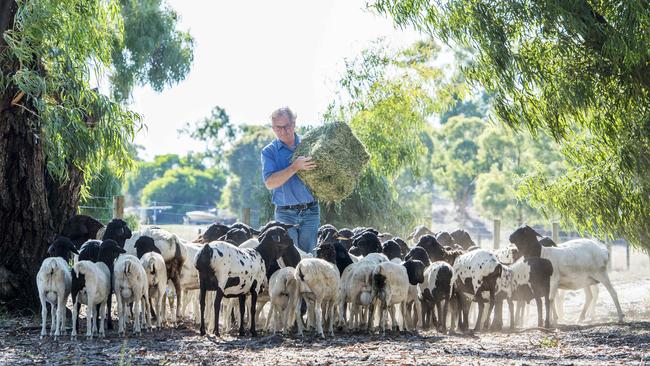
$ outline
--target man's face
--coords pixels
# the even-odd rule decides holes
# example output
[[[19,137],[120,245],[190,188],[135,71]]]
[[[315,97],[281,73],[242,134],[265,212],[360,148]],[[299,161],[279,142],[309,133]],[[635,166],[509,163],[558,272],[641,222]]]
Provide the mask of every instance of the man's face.
[[[273,121],[272,122],[272,128],[277,138],[283,142],[290,145],[293,141],[294,135],[294,124],[291,123],[288,117],[284,116],[280,116]]]

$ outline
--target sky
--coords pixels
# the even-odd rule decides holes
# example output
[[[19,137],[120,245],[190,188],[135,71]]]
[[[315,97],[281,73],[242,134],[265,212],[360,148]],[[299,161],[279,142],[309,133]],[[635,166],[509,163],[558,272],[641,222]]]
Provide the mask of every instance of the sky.
[[[366,0],[320,0],[228,1],[166,0],[170,7],[176,10],[180,17],[179,29],[188,30],[194,38],[194,61],[190,72],[182,82],[159,93],[146,86],[135,88],[130,108],[141,115],[146,128],[138,132],[134,143],[144,146],[139,155],[146,160],[152,160],[155,155],[173,153],[183,155],[190,151],[204,151],[206,145],[176,132],[188,122],[196,122],[209,115],[213,107],[218,105],[225,109],[234,124],[268,124],[271,111],[287,105],[298,115],[297,123],[318,124],[325,109],[335,96],[336,83],[344,69],[344,58],[354,58],[375,39],[384,38],[388,45],[393,47],[406,46],[423,37],[414,31],[395,29],[391,19],[373,13],[365,8]]]

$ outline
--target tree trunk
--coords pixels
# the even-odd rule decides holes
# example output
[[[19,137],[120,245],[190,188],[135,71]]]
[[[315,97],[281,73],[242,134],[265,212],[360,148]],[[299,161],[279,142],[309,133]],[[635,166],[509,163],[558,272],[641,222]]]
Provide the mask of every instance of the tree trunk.
[[[0,98],[0,303],[11,310],[39,309],[39,304],[35,277],[42,261],[46,256],[47,246],[61,230],[66,220],[73,214],[79,199],[79,193],[83,178],[83,173],[70,165],[68,182],[58,183],[48,172],[41,136],[40,120],[28,110],[35,111],[28,96],[22,96],[16,85],[11,84]],[[17,5],[14,1],[1,1],[0,8],[4,12],[0,16],[0,35],[12,27]],[[19,66],[7,56],[0,66],[5,77],[13,75]],[[4,49],[6,45],[3,40],[0,44]]]

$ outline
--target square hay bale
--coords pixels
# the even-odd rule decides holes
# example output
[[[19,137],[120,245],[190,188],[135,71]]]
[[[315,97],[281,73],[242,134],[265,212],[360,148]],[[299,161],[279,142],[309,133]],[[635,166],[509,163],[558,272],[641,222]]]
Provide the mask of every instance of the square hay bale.
[[[342,122],[332,122],[311,130],[305,134],[293,154],[293,161],[299,156],[311,156],[318,166],[310,171],[301,170],[297,174],[310,189],[312,193],[319,201],[327,203],[340,202],[351,194],[355,188],[362,172],[370,157],[366,149],[353,133],[349,126]]]

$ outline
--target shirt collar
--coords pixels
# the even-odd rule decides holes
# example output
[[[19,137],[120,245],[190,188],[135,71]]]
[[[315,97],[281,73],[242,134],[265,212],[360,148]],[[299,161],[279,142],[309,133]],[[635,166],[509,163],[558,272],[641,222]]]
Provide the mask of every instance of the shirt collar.
[[[278,149],[281,148],[285,148],[292,151],[294,150],[290,149],[288,145],[287,145],[279,139],[276,138],[275,143]],[[294,132],[295,144],[296,148],[301,141],[301,139],[299,135],[296,135],[298,134]]]

